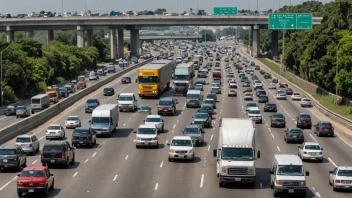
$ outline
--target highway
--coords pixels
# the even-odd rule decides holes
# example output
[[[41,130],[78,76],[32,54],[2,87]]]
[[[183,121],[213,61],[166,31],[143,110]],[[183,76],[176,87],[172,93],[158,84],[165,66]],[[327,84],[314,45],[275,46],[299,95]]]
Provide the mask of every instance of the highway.
[[[193,115],[198,109],[185,107],[186,97],[176,97],[179,102],[176,116],[164,116],[165,124],[165,132],[159,135],[159,149],[136,149],[134,141],[135,136],[132,132],[142,123],[147,115],[139,113],[121,113],[118,129],[111,138],[98,138],[95,148],[76,148],[76,163],[68,169],[52,167],[51,171],[55,177],[55,189],[49,193],[49,197],[148,197],[162,198],[167,197],[224,197],[259,198],[273,197],[270,182],[269,170],[272,164],[273,154],[297,154],[297,144],[286,144],[283,139],[284,128],[270,128],[270,113],[261,111],[264,118],[263,124],[256,124],[257,132],[256,143],[261,153],[261,158],[257,160],[256,179],[256,186],[252,188],[242,185],[231,185],[224,188],[219,188],[216,173],[216,161],[212,154],[217,145],[218,139],[218,123],[220,117],[228,118],[232,117],[245,118],[246,114],[243,108],[244,103],[242,88],[236,69],[232,66],[239,88],[237,89],[238,97],[227,97],[228,85],[225,71],[222,67],[223,81],[222,95],[218,95],[216,114],[213,119],[213,128],[206,128],[204,137],[206,144],[195,149],[196,162],[168,162],[168,148],[167,144],[173,136],[180,135],[185,126],[189,125]],[[307,180],[308,192],[306,197],[333,197],[338,198],[351,197],[351,193],[341,192],[334,192],[328,183],[328,171],[332,170],[337,165],[350,165],[352,161],[351,147],[338,138],[315,137],[312,130],[304,130],[306,141],[317,141],[324,149],[324,163],[304,162],[305,169],[311,172]],[[133,79],[131,84],[121,84],[119,78],[107,85],[115,88],[115,96],[103,96],[103,87],[77,102],[71,107],[35,130],[42,146],[45,142],[45,128],[52,123],[57,123],[63,125],[68,115],[77,115],[81,118],[83,127],[88,127],[91,114],[84,113],[84,105],[87,98],[97,97],[103,104],[116,103],[116,94],[125,92],[138,94],[137,86]],[[314,124],[320,119],[309,112],[309,108],[301,108],[298,102],[292,102],[288,96],[288,101],[277,101],[274,96],[276,91],[268,91],[269,81],[264,79],[256,70],[257,75],[263,83],[271,102],[278,104],[278,112],[285,114],[288,127],[295,127],[295,118],[298,113],[310,113]],[[0,172],[0,197],[17,197],[16,186],[16,172]],[[153,108],[153,113],[156,113],[157,99],[138,99],[138,105],[147,104]],[[39,152],[34,156],[27,156],[27,165],[41,165]],[[125,75],[136,79],[138,70],[134,70]],[[66,136],[69,141],[73,130],[67,128]],[[206,85],[203,92],[204,96],[210,91],[210,85]],[[163,97],[172,96],[172,90],[163,93]],[[259,104],[260,109],[263,110],[263,104]],[[207,79],[211,84],[211,78]],[[222,66],[226,64],[222,61]]]

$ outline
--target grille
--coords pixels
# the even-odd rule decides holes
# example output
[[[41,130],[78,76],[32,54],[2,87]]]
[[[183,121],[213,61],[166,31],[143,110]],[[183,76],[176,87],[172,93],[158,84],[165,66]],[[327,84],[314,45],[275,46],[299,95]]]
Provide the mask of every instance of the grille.
[[[143,138],[140,140],[145,141],[151,141],[153,139],[151,138]]]
[[[107,131],[104,129],[94,129],[94,131]]]
[[[177,153],[183,154],[187,153],[187,151],[174,151]]]
[[[187,84],[183,83],[175,83],[176,86],[187,86]]]
[[[247,175],[248,173],[248,172],[247,168],[228,168],[228,174],[231,175]]]
[[[283,186],[299,186],[299,182],[295,181],[283,181]]]

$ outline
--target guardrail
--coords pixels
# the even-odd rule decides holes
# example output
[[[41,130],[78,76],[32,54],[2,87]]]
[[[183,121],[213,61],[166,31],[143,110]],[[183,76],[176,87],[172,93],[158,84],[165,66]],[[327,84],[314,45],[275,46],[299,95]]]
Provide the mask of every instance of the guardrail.
[[[352,129],[352,120],[351,120],[340,115],[328,109],[322,105],[321,105],[319,101],[318,101],[310,94],[306,92],[302,89],[296,85],[280,75],[275,72],[268,67],[264,64],[259,61],[257,61],[260,65],[265,67],[268,72],[273,76],[281,81],[291,85],[295,90],[300,92],[308,98],[310,98],[313,104],[317,109],[328,117],[341,124],[349,129]],[[248,57],[252,57],[251,56],[244,52],[241,52],[247,54]]]
[[[48,108],[37,113],[33,114],[29,117],[24,119],[19,122],[15,123],[0,130],[0,144],[1,144],[17,136],[17,135],[24,134],[33,129],[44,123],[60,113],[84,97],[98,89],[106,84],[127,73],[131,71],[152,61],[154,57],[143,62],[129,67],[120,72],[117,73],[110,76],[105,79],[98,82],[69,97],[62,100],[59,103],[52,105]]]

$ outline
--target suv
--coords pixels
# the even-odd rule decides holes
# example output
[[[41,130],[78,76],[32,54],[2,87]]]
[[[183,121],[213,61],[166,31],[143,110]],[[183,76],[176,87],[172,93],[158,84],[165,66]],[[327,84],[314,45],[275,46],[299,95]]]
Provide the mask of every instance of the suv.
[[[85,106],[85,113],[86,113],[90,112],[89,113],[93,112],[94,109],[100,105],[100,103],[98,99],[88,99]]]
[[[264,112],[277,112],[277,105],[273,103],[266,103],[264,106]]]
[[[154,148],[158,148],[158,130],[155,125],[140,125],[137,130],[132,133],[136,133],[136,138],[135,140],[136,144],[136,148],[138,148],[141,146],[153,146]]]
[[[85,79],[85,76],[79,76],[78,79],[77,85],[77,89],[82,89],[87,87],[87,83]]]
[[[175,115],[176,111],[176,104],[178,104],[178,100],[170,97],[165,97],[167,98],[162,98],[160,99],[158,105],[157,103],[158,109],[158,115],[165,114],[170,114]]]
[[[92,148],[96,143],[97,135],[95,131],[90,128],[84,128],[78,127],[80,128],[77,128],[73,131],[71,141],[72,146],[76,147],[79,146],[84,145],[88,145]]]
[[[45,196],[48,196],[48,191],[54,189],[54,175],[50,173],[49,168],[44,166],[32,166],[30,167],[24,168],[22,172],[21,173],[16,176],[18,176],[17,181],[17,189],[18,197],[22,197],[23,193],[38,192],[44,193]]]
[[[112,96],[116,93],[115,92],[113,87],[105,87],[103,93],[104,91],[104,96]]]
[[[111,73],[116,73],[116,69],[114,65],[109,65],[108,67],[107,65],[108,71],[106,72]]]
[[[193,122],[197,122],[199,121],[203,122],[203,126],[209,128],[213,127],[212,126],[212,120],[208,113],[197,113],[191,118],[193,118]]]
[[[331,123],[327,121],[320,121],[315,125],[314,126],[314,133],[317,134],[318,137],[324,135],[328,135],[332,137],[334,136],[334,129]]]
[[[280,127],[285,128],[286,126],[286,121],[284,115],[280,113],[275,113],[270,116],[271,122],[271,127],[277,126]]]
[[[60,88],[59,89],[59,95],[60,93],[61,97],[66,97],[64,98],[69,97],[69,91],[66,87],[62,87]]]
[[[170,162],[171,160],[180,159],[186,160],[188,159],[192,161],[194,161],[195,157],[195,153],[191,137],[187,136],[174,136],[171,141],[171,145],[169,142],[167,145],[170,146],[169,153],[168,161]]]
[[[16,116],[17,118],[22,117],[26,117],[30,116],[30,109],[26,106],[17,106],[16,109]]]
[[[8,116],[12,115],[16,115],[16,110],[15,106],[9,105],[11,106],[7,106],[6,111],[5,109],[4,115]]]
[[[46,143],[43,148],[41,155],[41,162],[43,166],[54,164],[62,164],[67,168],[68,168],[70,164],[74,164],[75,162],[75,148],[70,146],[69,142],[65,140],[66,141],[52,141],[46,142]]]
[[[17,135],[15,146],[20,146],[24,152],[29,153],[35,154],[35,152],[39,152],[40,145],[39,141],[35,135],[19,135],[18,137]]]
[[[22,148],[18,146],[0,146],[0,169],[9,168],[15,168],[19,169],[26,166],[26,155]]]
[[[296,118],[296,125],[298,128],[302,128],[302,129],[306,128],[311,129],[312,127],[312,121],[310,115],[306,113],[300,113]]]
[[[211,119],[212,119],[214,112],[215,114],[213,107],[213,105],[211,104],[202,104],[198,111],[200,113],[208,113]]]

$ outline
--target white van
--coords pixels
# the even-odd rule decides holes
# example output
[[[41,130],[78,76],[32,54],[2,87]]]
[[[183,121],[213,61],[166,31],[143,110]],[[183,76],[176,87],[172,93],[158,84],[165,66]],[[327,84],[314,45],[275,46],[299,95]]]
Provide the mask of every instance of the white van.
[[[117,100],[118,100],[118,104],[120,112],[123,111],[133,111],[133,112],[137,110],[137,100],[134,94],[135,93],[121,93],[120,95],[119,93]]]
[[[200,90],[188,90],[187,94],[186,95],[186,104],[187,108],[192,107],[200,107],[203,102],[203,95],[202,95]]]
[[[92,113],[92,117],[90,121],[90,128],[94,130],[97,134],[98,135],[107,135],[111,137],[113,131],[115,131],[118,126],[119,116],[118,108],[117,104],[103,104],[94,109]]]
[[[296,155],[286,154],[278,154],[274,156],[273,163],[271,169],[268,173],[271,175],[271,179],[270,183],[273,190],[274,197],[278,197],[280,193],[296,194],[300,194],[300,197],[306,197],[306,176],[309,176],[309,172],[304,169],[302,160]]]
[[[33,115],[35,111],[40,111],[50,106],[50,96],[47,94],[40,94],[38,95],[37,95],[31,98],[31,105],[32,113]]]

